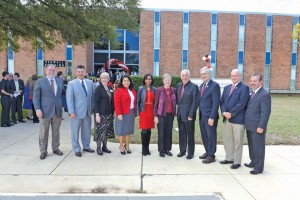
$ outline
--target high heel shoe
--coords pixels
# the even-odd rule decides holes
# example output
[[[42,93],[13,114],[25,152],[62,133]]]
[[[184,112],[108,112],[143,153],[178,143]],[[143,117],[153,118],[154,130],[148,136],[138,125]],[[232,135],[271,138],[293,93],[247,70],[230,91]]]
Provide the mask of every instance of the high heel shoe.
[[[33,120],[33,119],[27,116],[27,120]]]
[[[121,147],[119,148],[120,150],[120,152],[122,155],[126,155],[125,149],[124,151],[121,151]]]
[[[124,145],[125,151],[126,149],[128,154],[131,154],[131,150],[129,149],[127,150],[126,145],[125,143]]]

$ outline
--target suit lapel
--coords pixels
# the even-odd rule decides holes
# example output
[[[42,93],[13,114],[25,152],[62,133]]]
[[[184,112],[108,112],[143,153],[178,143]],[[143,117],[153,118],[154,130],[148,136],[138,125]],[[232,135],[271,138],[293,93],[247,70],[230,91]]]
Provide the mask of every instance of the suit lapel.
[[[257,98],[257,95],[258,97],[261,92],[263,88],[262,86],[252,98],[250,96],[250,99],[248,104],[249,104]]]

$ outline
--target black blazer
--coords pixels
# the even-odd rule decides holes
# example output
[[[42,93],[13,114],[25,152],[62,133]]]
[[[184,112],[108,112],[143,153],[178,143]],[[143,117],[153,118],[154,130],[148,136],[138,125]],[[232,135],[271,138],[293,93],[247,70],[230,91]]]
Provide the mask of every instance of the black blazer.
[[[8,83],[8,90],[10,91],[7,91],[11,94],[15,94],[13,93],[17,90],[16,89],[15,85],[14,80],[10,80]],[[22,96],[24,92],[24,81],[20,79],[18,80],[19,84],[19,90],[23,91],[21,93]]]
[[[198,86],[190,81],[186,84],[182,97],[181,95],[180,95],[183,84],[182,82],[177,84],[176,91],[176,98],[178,106],[177,111],[177,118],[181,117],[181,119],[183,122],[187,122],[189,117],[193,119],[194,122],[196,118],[196,113],[198,106],[199,97],[199,93]]]
[[[94,113],[98,113],[101,115],[106,115],[110,114],[114,112],[114,95],[112,87],[110,87],[108,86],[111,96],[111,101],[109,101],[109,97],[105,89],[101,83],[100,84],[95,90],[94,95],[94,103],[93,110],[94,108]]]

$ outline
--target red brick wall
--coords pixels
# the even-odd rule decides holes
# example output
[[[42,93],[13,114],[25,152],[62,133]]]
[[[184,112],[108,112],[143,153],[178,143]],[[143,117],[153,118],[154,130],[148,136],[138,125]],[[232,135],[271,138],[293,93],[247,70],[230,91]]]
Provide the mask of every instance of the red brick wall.
[[[92,72],[94,70],[93,61],[93,47],[94,43],[92,42],[87,42],[86,45],[86,65],[90,67],[87,68],[91,69]]]
[[[188,67],[191,73],[191,77],[194,78],[199,78],[200,76],[200,69],[207,64],[202,60],[202,58],[205,54],[209,54],[210,50],[210,46],[211,22],[211,14],[209,13],[204,13],[192,12],[190,13],[189,24],[189,42],[188,63]]]
[[[249,84],[250,77],[252,73],[257,72],[264,74],[265,57],[266,35],[266,16],[264,15],[252,14],[248,14],[247,16],[246,14],[245,36],[245,46],[244,53],[245,51],[244,64],[244,82],[248,84]]]
[[[292,35],[293,21],[293,17],[287,16],[273,16],[272,18],[273,22],[272,27],[273,31],[272,32],[272,52],[271,57],[270,80],[270,89],[283,90],[289,90],[290,88],[291,65],[292,47]]]
[[[2,79],[2,72],[6,70],[7,70],[7,53],[6,51],[2,51],[1,53],[0,51],[0,79]]]
[[[182,28],[183,24],[182,20],[182,12],[164,11],[160,13],[161,19],[161,33],[160,40],[161,38],[160,49],[160,75],[163,75],[165,73],[169,73],[172,75],[180,75],[182,67]]]
[[[140,19],[141,28],[140,29],[140,66],[139,71],[141,76],[148,73],[153,74],[154,54],[153,55],[154,47],[154,13],[155,12],[146,10],[141,12]]]
[[[86,45],[82,45],[84,46],[73,46],[73,61],[72,66],[73,64],[73,75],[75,75],[76,67],[79,65],[84,65],[86,68],[86,72],[91,72],[92,70],[92,66],[87,66],[87,62],[86,49]]]
[[[238,60],[238,45],[239,23],[239,14],[227,14],[222,13],[218,14],[218,30],[217,45],[217,49],[216,78],[228,78],[230,77],[230,73],[232,69],[237,68]]]

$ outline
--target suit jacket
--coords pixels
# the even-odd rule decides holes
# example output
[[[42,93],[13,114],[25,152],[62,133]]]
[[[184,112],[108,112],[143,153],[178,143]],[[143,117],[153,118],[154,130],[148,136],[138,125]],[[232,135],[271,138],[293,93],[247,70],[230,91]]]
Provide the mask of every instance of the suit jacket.
[[[264,129],[264,133],[266,131],[267,125],[271,112],[271,97],[269,93],[268,93],[262,86],[252,98],[250,93],[249,97],[249,101],[247,105],[245,116],[245,128],[253,132],[256,132],[257,128],[261,128]]]
[[[200,96],[199,101],[199,119],[207,121],[210,118],[216,120],[220,119],[219,118],[218,110],[220,102],[220,88],[219,84],[212,80],[210,80],[206,86],[205,90],[202,97],[199,95]],[[199,88],[200,94],[202,90],[202,88],[204,84],[202,83]]]
[[[113,98],[114,100],[114,95],[112,87],[107,86],[109,90],[111,95],[111,102],[108,94],[102,84],[100,82],[100,85],[95,89],[94,98],[94,104],[93,109],[94,107],[94,113],[98,113],[101,115],[108,115],[114,112],[114,103]]]
[[[10,80],[12,81],[9,81],[8,86],[9,92],[10,94],[14,94],[14,93],[16,90],[16,88],[14,80]],[[24,81],[20,79],[18,80],[19,86],[19,90],[23,91],[21,93],[22,96],[24,93],[25,88],[24,83]]]
[[[177,84],[176,89],[176,97],[178,106],[177,110],[177,114],[178,120],[180,116],[183,122],[187,122],[188,121],[188,117],[192,118],[194,121],[196,118],[196,111],[198,107],[199,95],[198,86],[190,81],[185,85],[184,92],[182,96],[180,95],[183,84],[182,82]]]
[[[115,93],[114,98],[114,103],[116,114],[116,115],[129,114],[130,114],[130,107],[131,99],[127,88],[118,88]],[[134,96],[134,113],[136,113],[136,92],[134,88],[131,90]]]
[[[231,117],[229,120],[229,122],[237,124],[244,124],[246,107],[248,102],[249,96],[249,90],[248,86],[247,86],[241,82],[239,82],[233,90],[231,95],[230,96],[230,92],[232,85],[225,86],[221,99],[220,104],[221,113],[226,112],[227,112],[231,113]],[[223,120],[227,119],[224,116]]]
[[[92,81],[88,79],[84,79],[87,89],[87,97],[86,95],[83,88],[82,89],[81,81],[77,78],[68,83],[67,91],[66,96],[68,109],[68,113],[71,114],[76,114],[76,118],[78,119],[82,119],[86,117],[87,115],[91,115],[92,113],[93,98],[94,94],[93,87],[93,83]]]
[[[146,86],[140,86],[137,93],[137,110],[136,114],[138,117],[140,112],[144,112],[145,110],[146,93]],[[151,85],[151,89],[155,97],[155,95],[156,89],[152,86]],[[152,103],[153,107],[154,107],[154,102]]]
[[[45,78],[38,79],[35,84],[33,92],[33,102],[35,110],[41,110],[43,114],[43,118],[46,119],[52,119],[55,114],[59,117],[62,117],[62,107],[61,94],[63,87],[63,82],[59,79],[55,78],[56,83],[57,87],[56,94],[53,93],[51,89],[50,83],[47,77],[43,77]]]

